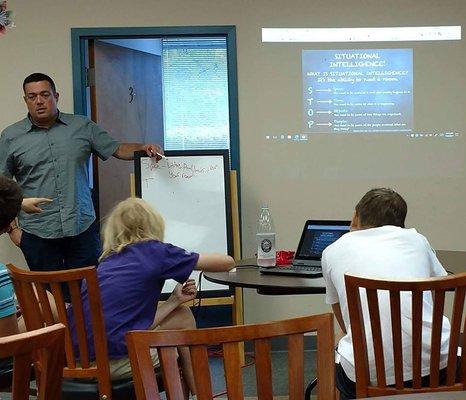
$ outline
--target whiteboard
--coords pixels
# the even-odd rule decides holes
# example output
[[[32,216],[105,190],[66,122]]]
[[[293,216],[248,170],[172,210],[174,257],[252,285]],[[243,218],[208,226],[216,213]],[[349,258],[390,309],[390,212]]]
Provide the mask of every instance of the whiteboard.
[[[156,209],[163,217],[165,221],[165,236],[164,241],[188,250],[199,253],[208,252],[216,252],[226,254],[232,254],[231,213],[229,183],[229,160],[227,151],[168,151],[165,158],[157,162],[152,158],[147,157],[143,152],[137,152],[135,158],[136,195],[144,199]],[[229,287],[210,282],[203,278],[201,284],[201,291],[226,291]],[[168,293],[172,291],[177,282],[170,280],[165,283],[162,293]],[[198,282],[200,271],[193,271],[191,277]]]

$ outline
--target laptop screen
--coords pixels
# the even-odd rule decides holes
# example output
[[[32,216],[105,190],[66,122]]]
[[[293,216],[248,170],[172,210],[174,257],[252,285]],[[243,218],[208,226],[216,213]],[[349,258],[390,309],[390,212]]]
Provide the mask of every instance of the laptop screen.
[[[350,221],[307,221],[304,227],[298,248],[295,255],[295,259],[303,259],[320,260],[324,249],[349,231]]]

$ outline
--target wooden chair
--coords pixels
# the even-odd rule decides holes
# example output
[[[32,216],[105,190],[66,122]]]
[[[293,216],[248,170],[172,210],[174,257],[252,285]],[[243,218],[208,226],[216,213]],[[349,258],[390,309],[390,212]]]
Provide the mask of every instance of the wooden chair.
[[[466,357],[461,357],[461,383],[454,383],[457,365],[457,350],[460,343],[461,322],[464,317],[464,305],[466,286],[466,273],[446,277],[407,281],[393,281],[369,279],[346,275],[345,280],[355,361],[356,393],[358,398],[364,397],[427,392],[466,390]],[[403,381],[403,369],[400,292],[411,292],[412,322],[412,366],[413,378],[411,387],[407,387]],[[423,386],[421,375],[422,325],[423,292],[432,291],[433,299],[433,316],[432,325],[429,386]],[[454,291],[454,297],[448,355],[448,360],[445,384],[439,385],[441,335],[445,296],[446,291]],[[379,309],[379,297],[377,291],[387,291],[390,304],[392,342],[383,341],[382,336]],[[368,351],[364,327],[370,323],[371,327],[376,370],[377,385],[370,384],[368,360]],[[384,347],[393,349],[395,386],[386,386]],[[364,320],[361,301],[360,288],[365,288],[370,322]],[[466,341],[462,337],[461,342],[463,349]]]
[[[106,334],[104,324],[100,294],[95,267],[90,267],[54,272],[35,272],[23,270],[11,265],[7,265],[24,318],[27,330],[33,330],[56,323],[52,312],[52,308],[46,289],[51,289],[56,306],[59,321],[66,326],[65,339],[66,364],[63,370],[63,382],[62,386],[63,396],[66,400],[77,399],[81,400],[96,399],[108,400],[115,399],[130,399],[135,397],[132,379],[128,379],[112,382],[110,376]],[[95,363],[91,363],[86,339],[86,330],[84,324],[83,304],[80,292],[80,286],[83,279],[87,281],[89,304],[96,359]],[[79,345],[79,354],[74,354],[66,307],[62,290],[62,283],[67,284],[70,291],[75,323]]]
[[[166,331],[130,331],[126,335],[137,396],[137,400],[160,399],[154,374],[152,370],[149,351],[150,347],[157,347],[161,364],[166,395],[168,400],[176,400],[183,399],[183,388],[176,360],[176,346],[189,346],[197,390],[197,399],[202,400],[213,399],[210,371],[209,369],[207,345],[222,344],[227,394],[229,399],[244,399],[240,357],[240,342],[251,340],[254,344],[257,391],[258,399],[272,399],[271,337],[288,336],[288,359],[289,399],[295,400],[304,398],[304,353],[303,340],[305,332],[317,332],[317,347],[318,393],[320,399],[335,399],[333,317],[331,313],[267,323],[194,330]]]
[[[41,369],[40,378],[37,383],[38,389],[37,399],[42,400],[57,400],[61,398],[61,386],[64,355],[64,340],[65,328],[63,324],[56,324],[51,326],[28,332],[0,338],[0,356],[1,358],[14,356],[14,361],[12,395],[12,400],[28,400],[30,392],[29,387],[31,369],[31,365],[35,358],[34,353],[40,350],[40,359]]]

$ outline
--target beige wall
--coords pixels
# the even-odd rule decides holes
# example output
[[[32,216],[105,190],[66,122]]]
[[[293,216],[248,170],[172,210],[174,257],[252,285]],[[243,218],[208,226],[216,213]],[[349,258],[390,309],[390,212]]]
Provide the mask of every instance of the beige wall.
[[[27,74],[37,71],[49,73],[55,78],[60,94],[60,109],[73,111],[72,91],[70,28],[79,27],[237,25],[238,83],[239,98],[242,214],[244,257],[254,253],[254,234],[259,205],[266,200],[270,205],[276,222],[279,248],[295,248],[304,219],[309,217],[336,218],[350,217],[355,203],[364,191],[375,185],[393,186],[406,196],[410,208],[408,224],[415,226],[430,239],[433,247],[447,250],[466,251],[466,181],[464,172],[446,178],[430,176],[390,176],[372,160],[387,158],[387,151],[394,150],[382,139],[376,143],[347,139],[333,144],[341,154],[357,154],[360,169],[373,171],[372,175],[322,177],[317,170],[306,176],[309,159],[320,159],[332,144],[325,138],[318,138],[309,146],[282,155],[278,149],[266,147],[263,137],[270,125],[283,129],[299,129],[301,123],[295,121],[301,103],[300,49],[306,46],[261,44],[261,27],[319,27],[453,25],[464,24],[466,17],[466,2],[462,0],[393,0],[389,2],[380,0],[291,0],[287,1],[265,0],[199,0],[195,1],[179,0],[154,1],[96,0],[63,1],[45,0],[39,2],[9,0],[8,5],[13,12],[16,27],[0,38],[0,107],[0,127],[4,127],[23,117],[25,108],[21,98],[21,82]],[[0,241],[1,260],[23,262],[17,251],[3,237]],[[466,71],[466,49],[464,40],[453,47],[457,70]],[[464,96],[440,106],[437,118],[441,118],[441,107],[451,106],[464,110],[460,119],[462,133],[466,124]],[[291,307],[287,301],[264,298],[257,302],[264,306],[273,300],[277,310],[286,314]],[[288,170],[268,171],[281,163],[292,163],[296,173],[289,174]],[[304,310],[317,301],[317,296],[289,300],[294,303],[306,303]],[[465,140],[456,142],[460,152],[466,155]],[[365,163],[367,146],[372,152],[371,162]],[[426,65],[434,61],[423,55]],[[347,170],[343,160],[340,171]],[[247,294],[246,301],[253,301]],[[296,162],[291,158],[299,155]]]

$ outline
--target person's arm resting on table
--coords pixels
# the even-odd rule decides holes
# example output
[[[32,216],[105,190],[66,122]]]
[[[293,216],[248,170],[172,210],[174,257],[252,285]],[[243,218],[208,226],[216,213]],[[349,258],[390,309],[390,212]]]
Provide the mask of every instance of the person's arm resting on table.
[[[224,254],[216,253],[200,253],[198,261],[194,269],[199,270],[213,272],[217,272],[228,271],[235,267],[235,263],[234,259],[230,256]]]
[[[119,159],[126,160],[134,160],[134,151],[145,151],[148,156],[157,158],[157,160],[161,158],[156,155],[158,154],[163,154],[163,151],[159,145],[155,144],[128,143],[121,143],[117,149],[113,154],[113,156]]]

